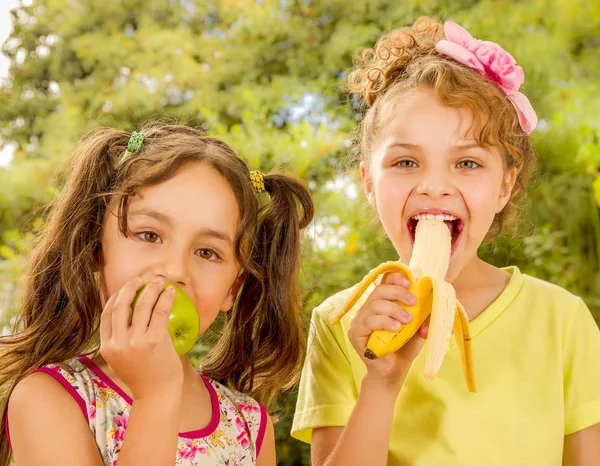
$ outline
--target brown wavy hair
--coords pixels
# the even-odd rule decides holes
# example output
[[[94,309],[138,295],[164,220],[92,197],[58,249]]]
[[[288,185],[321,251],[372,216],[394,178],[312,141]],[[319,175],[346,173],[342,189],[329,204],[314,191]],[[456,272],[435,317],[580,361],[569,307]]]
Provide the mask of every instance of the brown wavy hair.
[[[487,80],[473,70],[436,51],[435,45],[443,36],[443,26],[428,17],[420,17],[412,26],[396,29],[381,37],[373,48],[366,49],[357,61],[347,80],[348,89],[361,99],[367,108],[365,116],[358,127],[355,140],[353,161],[361,160],[369,162],[371,150],[379,130],[390,116],[388,107],[408,93],[416,89],[432,89],[442,103],[450,107],[465,108],[471,112],[472,121],[466,132],[474,137],[484,148],[499,148],[503,156],[505,170],[516,168],[517,176],[509,203],[496,217],[488,235],[488,240],[509,229],[514,230],[514,221],[520,208],[520,202],[526,197],[526,187],[535,163],[535,154],[530,144],[528,136],[519,125],[517,113],[509,100],[497,85]]]
[[[127,231],[127,209],[130,198],[142,188],[158,184],[172,178],[184,165],[192,163],[208,163],[223,175],[233,189],[239,206],[240,224],[235,244],[236,256],[246,275],[220,339],[210,352],[203,369],[204,374],[252,396],[267,405],[280,390],[290,388],[298,378],[305,354],[305,332],[298,289],[301,231],[313,220],[314,208],[308,189],[295,178],[276,172],[265,175],[264,182],[270,200],[261,206],[249,179],[249,169],[227,144],[191,127],[174,124],[151,123],[141,130],[145,137],[142,150],[122,160],[131,133],[109,128],[100,128],[86,135],[75,150],[64,188],[52,206],[47,224],[29,258],[15,333],[0,338],[0,361],[1,419],[0,466],[8,466],[11,453],[4,431],[8,397],[17,383],[41,366],[64,361],[82,354],[92,354],[98,350],[97,330],[102,309],[97,271],[101,260],[100,243],[102,229],[109,205],[117,203],[119,211],[119,229],[124,236]]]

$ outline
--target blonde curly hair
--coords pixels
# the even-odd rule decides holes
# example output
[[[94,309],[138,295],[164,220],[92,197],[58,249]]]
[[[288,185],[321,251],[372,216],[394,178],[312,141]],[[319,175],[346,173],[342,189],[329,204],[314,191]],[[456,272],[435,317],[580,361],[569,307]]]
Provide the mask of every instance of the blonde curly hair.
[[[535,156],[527,135],[520,126],[517,114],[512,104],[500,88],[471,69],[436,51],[435,44],[443,38],[443,26],[428,17],[420,17],[412,26],[396,29],[381,37],[373,48],[366,49],[357,61],[347,80],[348,90],[360,98],[367,109],[364,117],[358,127],[355,142],[355,160],[370,162],[370,154],[379,130],[385,123],[389,105],[415,89],[432,89],[442,103],[451,107],[468,109],[472,116],[472,121],[466,132],[474,137],[483,147],[500,149],[503,156],[505,170],[516,168],[517,176],[509,204],[496,217],[488,235],[488,239],[515,227],[514,220],[519,209],[519,204],[525,197],[527,184],[535,163]]]

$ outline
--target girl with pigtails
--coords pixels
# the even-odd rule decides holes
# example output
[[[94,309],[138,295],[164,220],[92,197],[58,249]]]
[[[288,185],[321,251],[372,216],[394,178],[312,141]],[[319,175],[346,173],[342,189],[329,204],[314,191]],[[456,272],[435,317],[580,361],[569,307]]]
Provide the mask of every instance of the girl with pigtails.
[[[297,180],[281,173],[250,172],[245,163],[223,142],[188,126],[154,123],[132,133],[103,127],[85,136],[75,151],[64,187],[52,207],[46,224],[29,259],[15,333],[1,339],[0,387],[3,393],[0,465],[7,466],[12,453],[17,466],[50,465],[275,465],[274,429],[266,409],[275,394],[293,384],[303,363],[304,345],[298,291],[298,275],[301,232],[311,221],[314,207],[307,189]],[[204,333],[222,311],[227,313],[223,334],[197,372],[185,354],[178,354],[167,328],[176,294],[183,294],[199,315],[199,334]]]

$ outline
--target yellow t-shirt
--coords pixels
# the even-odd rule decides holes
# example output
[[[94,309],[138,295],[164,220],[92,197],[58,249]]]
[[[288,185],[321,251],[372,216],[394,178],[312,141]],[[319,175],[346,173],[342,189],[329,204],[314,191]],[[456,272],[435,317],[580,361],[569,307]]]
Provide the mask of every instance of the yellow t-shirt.
[[[496,300],[470,324],[477,393],[468,392],[463,376],[457,347],[453,338],[438,376],[430,383],[423,377],[424,351],[416,358],[397,399],[388,459],[388,465],[429,466],[495,466],[542,466],[561,465],[564,436],[600,422],[600,332],[591,314],[581,299],[554,285],[523,274],[515,266],[504,269],[512,274],[509,284]],[[367,370],[347,339],[349,325],[356,311],[364,302],[366,295],[334,328],[328,323],[327,316],[343,304],[350,294],[350,288],[332,296],[314,310],[310,329],[307,358],[303,371],[292,430],[292,437],[310,443],[313,428],[346,424],[356,402],[361,380]]]

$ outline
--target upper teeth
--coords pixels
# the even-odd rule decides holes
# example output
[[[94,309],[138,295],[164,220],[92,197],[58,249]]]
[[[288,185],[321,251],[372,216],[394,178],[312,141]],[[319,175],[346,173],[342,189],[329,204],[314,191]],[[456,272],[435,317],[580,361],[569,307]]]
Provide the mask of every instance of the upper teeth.
[[[418,221],[419,220],[429,220],[448,221],[452,221],[457,220],[457,217],[451,215],[443,214],[420,214],[413,217],[412,218]]]

